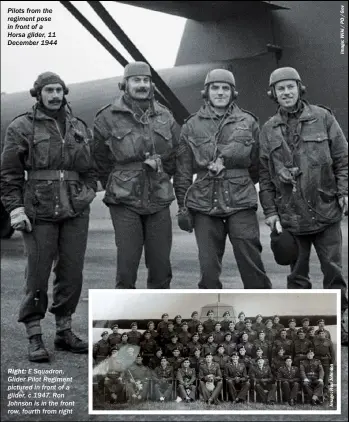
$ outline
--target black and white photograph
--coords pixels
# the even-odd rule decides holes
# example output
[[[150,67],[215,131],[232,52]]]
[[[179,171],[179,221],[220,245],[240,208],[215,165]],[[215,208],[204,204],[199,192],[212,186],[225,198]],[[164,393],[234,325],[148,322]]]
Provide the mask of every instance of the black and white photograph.
[[[64,419],[73,421],[142,419],[142,415],[124,415],[119,412],[140,411],[143,405],[163,406],[153,420],[162,420],[165,407],[176,405],[178,421],[190,422],[195,407],[204,404],[202,419],[212,422],[216,411],[243,411],[274,411],[280,407],[279,420],[297,420],[297,411],[327,411],[328,395],[310,394],[302,388],[291,399],[278,380],[269,394],[254,386],[248,371],[241,395],[223,376],[221,385],[201,386],[197,373],[191,389],[177,389],[177,374],[168,390],[159,386],[152,371],[141,392],[126,370],[118,387],[105,378],[111,350],[96,353],[92,365],[96,372],[94,402],[120,414],[89,415],[90,339],[89,309],[95,289],[110,292],[184,291],[259,292],[271,299],[276,291],[307,293],[340,294],[334,347],[342,350],[341,373],[335,380],[337,414],[331,409],[330,422],[348,420],[348,60],[347,1],[1,1],[1,124],[0,203],[2,344],[1,349],[1,418],[6,421]],[[287,330],[288,319],[295,318],[299,330],[301,318],[310,318],[311,325],[319,329],[318,320],[324,318],[326,329],[333,321],[325,306],[313,313],[275,310]],[[126,316],[139,325],[134,329],[117,319],[116,333],[141,332],[143,342],[148,335],[143,320]],[[115,362],[130,362],[141,350],[113,350]],[[253,325],[259,312],[264,323],[274,315],[261,308],[255,313],[243,308]],[[189,324],[191,316],[181,310],[168,318],[174,322],[178,314]],[[152,317],[155,331],[165,311]],[[260,414],[240,420],[270,421]],[[147,368],[149,357],[142,352],[142,365]],[[104,328],[109,338],[114,328],[108,323]],[[181,418],[177,408],[190,412]],[[161,353],[168,359],[174,358],[163,349]],[[225,320],[215,311],[213,319]],[[291,367],[300,361],[293,355]],[[197,315],[205,323],[206,315]]]
[[[90,345],[90,409],[93,414],[124,411],[163,413],[168,411],[185,412],[280,412],[312,413],[337,412],[340,407],[340,367],[339,292],[286,292],[278,290],[267,295],[263,292],[223,291],[196,292],[183,290],[179,292],[137,291],[91,290],[89,295]]]

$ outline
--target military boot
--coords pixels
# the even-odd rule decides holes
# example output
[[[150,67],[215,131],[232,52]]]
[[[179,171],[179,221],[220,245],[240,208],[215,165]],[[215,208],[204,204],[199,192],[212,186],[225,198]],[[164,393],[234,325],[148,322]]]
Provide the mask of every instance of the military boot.
[[[55,349],[58,350],[64,350],[69,351],[73,353],[88,353],[88,343],[82,340],[77,336],[73,333],[71,329],[67,329],[57,333],[54,341]]]
[[[47,350],[46,349],[42,339],[42,335],[40,334],[35,334],[29,338],[28,355],[29,361],[36,362],[45,362],[49,361],[49,355]]]

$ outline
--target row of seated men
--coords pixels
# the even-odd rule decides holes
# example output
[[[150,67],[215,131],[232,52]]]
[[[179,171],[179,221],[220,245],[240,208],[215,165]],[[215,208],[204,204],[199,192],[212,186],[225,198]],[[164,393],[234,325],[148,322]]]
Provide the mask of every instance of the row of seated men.
[[[135,355],[129,352],[128,360],[118,358],[119,351],[116,346],[111,352],[111,356],[100,363],[95,371],[95,378],[100,389],[104,391],[107,400],[113,403],[120,403],[124,402],[135,403],[145,400],[153,400],[164,402],[174,400],[177,395],[176,401],[192,402],[198,399],[208,404],[219,404],[220,399],[225,398],[234,403],[244,402],[248,399],[251,389],[255,394],[256,399],[267,404],[274,404],[277,399],[277,386],[280,388],[280,401],[292,406],[296,404],[299,392],[303,389],[307,402],[316,405],[323,401],[324,393],[324,370],[320,361],[314,358],[314,349],[308,349],[305,358],[301,361],[299,366],[295,366],[291,356],[285,356],[281,365],[273,370],[263,357],[258,357],[246,366],[243,354],[234,352],[222,368],[211,353],[207,353],[204,358],[196,355],[197,363],[194,358],[182,358],[179,365],[175,365],[176,359],[171,360],[164,357],[158,356],[159,365],[155,366],[144,366],[142,354]]]

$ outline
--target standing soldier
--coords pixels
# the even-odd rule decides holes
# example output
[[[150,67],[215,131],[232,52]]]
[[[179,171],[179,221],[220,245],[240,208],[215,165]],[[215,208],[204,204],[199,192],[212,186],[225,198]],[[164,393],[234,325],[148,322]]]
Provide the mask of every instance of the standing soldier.
[[[214,312],[213,310],[209,310],[207,313],[208,320],[207,318],[207,320],[203,322],[204,330],[205,333],[208,334],[212,333],[214,330],[215,325],[217,321],[214,320]]]
[[[201,364],[199,370],[200,388],[200,392],[204,400],[208,404],[218,404],[218,397],[223,387],[222,374],[220,368],[218,364],[212,361],[213,357],[211,353],[207,353],[205,356],[205,362]]]
[[[294,353],[293,351],[294,359],[294,364],[299,367],[301,361],[307,358],[306,357],[306,356],[308,349],[313,347],[313,346],[312,342],[308,339],[307,340],[306,335],[303,329],[299,329],[297,332],[298,337],[294,342]]]
[[[183,346],[183,357],[188,356],[188,344],[190,341],[192,337],[188,330],[188,324],[185,320],[181,325],[181,331],[178,335],[178,339],[179,341]]]
[[[235,330],[239,331],[240,332],[244,331],[246,327],[245,324],[245,314],[244,312],[240,312],[238,315],[238,321],[235,325]]]
[[[245,288],[271,289],[271,283],[265,272],[261,257],[262,248],[259,237],[259,227],[256,215],[257,203],[257,194],[254,184],[258,182],[259,126],[256,117],[236,106],[237,93],[235,89],[235,79],[232,73],[224,69],[214,69],[207,74],[204,86],[204,95],[205,103],[198,112],[191,116],[182,127],[177,157],[177,170],[174,183],[179,208],[178,223],[181,229],[191,232],[194,227],[198,247],[201,275],[199,288],[222,288],[220,277],[227,234],[232,244],[239,271]],[[197,178],[193,184],[193,174],[197,174]]]
[[[284,328],[285,328],[283,324],[280,323],[280,317],[277,315],[276,314],[273,318],[273,327],[276,331],[277,329],[277,334],[279,334],[280,330]]]
[[[109,335],[108,340],[110,347],[111,348],[112,348],[116,345],[120,344],[121,340],[121,335],[118,331],[118,323],[117,325],[116,323],[112,325],[112,333]]]
[[[298,366],[292,366],[292,356],[285,356],[285,365],[278,369],[277,379],[281,384],[283,395],[283,401],[289,403],[290,406],[294,406],[300,386],[300,374]]]
[[[306,317],[301,320],[302,326],[302,328],[306,335],[307,335],[310,328],[311,328],[309,324],[310,324],[310,322],[309,318]]]
[[[221,324],[220,322],[216,322],[213,333],[214,337],[214,342],[218,344],[222,343],[224,340],[224,333],[221,329]]]
[[[163,334],[168,331],[168,325],[169,317],[168,313],[163,313],[161,319],[162,317],[162,321],[159,322],[157,326],[157,331],[161,339],[163,335]]]
[[[161,343],[163,346],[165,348],[167,344],[171,342],[171,339],[174,334],[178,335],[177,334],[174,328],[174,324],[173,321],[168,321],[167,328],[167,330],[163,332],[162,336],[161,337]]]
[[[129,344],[135,345],[139,346],[141,341],[142,335],[137,329],[138,327],[136,322],[132,322],[134,323],[131,323],[131,331],[128,332],[128,340]]]
[[[176,378],[178,383],[177,391],[179,396],[181,400],[185,400],[186,402],[195,401],[196,388],[195,384],[196,380],[196,372],[194,368],[190,368],[190,362],[189,358],[185,358],[180,368],[178,369]]]
[[[113,104],[109,104],[97,113],[94,124],[94,155],[99,173],[99,179],[106,191],[103,201],[109,208],[114,228],[117,254],[116,288],[134,289],[136,285],[137,273],[144,245],[146,263],[148,270],[147,288],[168,289],[172,278],[170,256],[172,241],[172,226],[169,206],[175,198],[170,179],[175,171],[175,155],[177,147],[175,132],[175,121],[169,110],[154,100],[154,88],[152,83],[150,67],[144,61],[127,64],[124,71],[124,78],[119,87],[124,93],[116,98]]]
[[[323,288],[328,289],[341,289],[341,302],[342,314],[348,308],[347,285],[342,273],[342,244],[341,221],[344,215],[348,213],[348,143],[332,111],[322,106],[312,105],[302,99],[305,89],[296,69],[288,67],[275,69],[270,75],[268,95],[280,105],[276,114],[264,124],[260,137],[260,199],[266,219],[266,224],[274,231],[277,226],[292,233],[296,241],[298,249],[297,260],[291,264],[291,272],[287,280],[287,287],[291,289],[308,289],[312,287],[309,277],[309,263],[311,247],[313,244],[320,261],[323,274]],[[347,343],[347,334],[342,323],[343,342]]]
[[[154,356],[157,345],[155,341],[151,336],[151,332],[147,330],[147,331],[144,332],[144,339],[140,344],[140,353],[142,357],[142,361],[144,365],[148,366],[150,359]]]
[[[182,333],[182,319],[181,315],[177,315],[176,317],[175,315],[174,322],[174,329],[177,333],[178,335],[181,331]]]
[[[148,331],[151,333],[151,336],[154,341],[157,342],[159,341],[159,334],[155,328],[155,323],[153,321],[149,321],[147,324]]]
[[[202,346],[200,342],[199,341],[199,335],[198,333],[194,333],[192,337],[190,342],[187,345],[188,354],[189,356],[193,356],[194,355],[194,351],[197,349],[201,350],[202,348]]]
[[[273,322],[271,319],[267,319],[265,323],[265,330],[264,328],[265,336],[266,340],[272,345],[277,335],[277,329],[276,331],[273,327]]]
[[[239,356],[237,352],[234,352],[232,356],[232,362],[226,365],[224,371],[224,378],[227,383],[227,389],[230,397],[233,402],[237,403],[246,401],[250,385],[248,378],[247,371],[245,364],[239,361]],[[237,385],[239,387],[239,391],[235,390]]]
[[[209,334],[207,338],[207,342],[203,345],[203,355],[205,356],[209,353],[213,354],[212,355],[212,356],[216,354],[217,349],[218,345],[214,342],[214,338],[213,334]]]
[[[314,358],[314,350],[309,348],[307,355],[307,359],[301,361],[300,366],[300,373],[304,389],[311,400],[311,404],[315,405],[320,403],[319,397],[323,397],[324,375],[324,371],[322,365],[320,361]]]
[[[326,337],[326,333],[324,329],[320,327],[319,331],[318,336],[315,337],[314,342],[314,350],[315,358],[320,360],[321,363],[324,370],[324,379],[323,377],[324,385],[324,391],[327,392],[328,386],[329,374],[330,368],[330,364],[335,365],[336,361],[336,357],[332,341]]]
[[[97,342],[93,347],[93,358],[96,365],[98,364],[108,357],[110,350],[110,343],[108,342],[108,338],[109,334],[108,331],[104,331],[101,335],[102,339]]]
[[[289,328],[287,331],[287,338],[292,339],[290,340],[295,341],[297,338],[296,319],[292,318],[288,320]]]
[[[263,322],[263,316],[260,314],[259,313],[256,317],[256,320],[254,324],[253,322],[252,329],[257,332],[257,334],[262,330],[264,330],[265,326],[265,324]]]
[[[207,340],[208,335],[204,332],[204,328],[203,324],[200,323],[197,327],[197,331],[199,335],[199,341],[201,344],[205,344]]]
[[[195,312],[192,312],[191,317],[192,318],[188,323],[188,329],[189,333],[193,334],[193,333],[197,332],[197,326],[200,324],[198,312],[197,311],[193,311]]]
[[[325,329],[325,321],[324,319],[320,319],[317,321],[318,327],[318,328],[315,332],[315,336],[317,336],[321,331],[322,329],[325,333],[325,337],[330,340],[331,340],[331,335],[329,331]]]
[[[244,330],[248,335],[248,341],[252,343],[257,339],[257,332],[252,329],[252,323],[251,319],[246,319],[245,322],[245,330]]]
[[[32,110],[14,119],[7,128],[1,160],[1,172],[0,176],[1,200],[10,216],[12,228],[22,232],[27,258],[25,274],[26,286],[25,296],[20,306],[18,321],[24,323],[29,341],[28,354],[29,361],[38,362],[49,361],[50,357],[42,339],[41,320],[45,318],[48,305],[48,283],[52,267],[55,275],[53,283],[53,301],[49,311],[55,315],[56,324],[55,349],[78,353],[88,353],[88,344],[77,337],[72,331],[72,316],[75,312],[80,298],[83,280],[83,267],[88,235],[90,204],[94,198],[97,185],[90,152],[90,135],[85,123],[73,115],[65,97],[69,92],[63,80],[56,73],[46,72],[39,75],[30,92],[37,101]]]
[[[285,351],[285,355],[293,355],[294,344],[292,340],[288,338],[287,337],[287,332],[286,328],[280,330],[280,337],[274,341],[273,348],[273,353],[274,357],[277,353],[277,349],[281,346]]]
[[[172,357],[173,355],[173,350],[175,349],[179,349],[181,353],[183,352],[183,348],[184,348],[182,344],[178,342],[178,337],[177,333],[173,333],[171,337],[170,343],[166,344],[165,349],[165,356],[168,357]]]
[[[220,322],[221,326],[221,330],[224,332],[228,331],[229,326],[230,322],[232,322],[229,311],[225,311],[223,314],[223,320]]]

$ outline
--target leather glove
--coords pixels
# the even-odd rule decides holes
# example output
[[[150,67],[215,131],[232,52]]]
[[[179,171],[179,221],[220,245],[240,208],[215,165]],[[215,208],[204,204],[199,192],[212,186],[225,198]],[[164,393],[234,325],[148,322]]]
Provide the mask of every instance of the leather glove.
[[[282,228],[278,215],[274,215],[267,217],[265,220],[266,225],[268,225],[273,232],[274,228],[278,234],[282,232]]]
[[[10,216],[11,222],[11,226],[16,230],[31,232],[32,231],[32,227],[31,223],[29,219],[25,213],[25,211],[24,207],[19,207],[11,211]]]
[[[147,165],[155,171],[159,173],[163,172],[163,168],[161,158],[161,156],[157,154],[151,155],[148,153],[146,153],[146,158],[144,162]]]
[[[215,161],[210,162],[210,163],[207,167],[211,176],[216,176],[220,174],[225,168],[224,163],[224,161],[222,157],[218,157]]]
[[[180,229],[186,231],[190,233],[193,231],[194,224],[193,219],[193,217],[189,210],[185,207],[179,209],[177,216],[178,220],[178,225]]]
[[[342,210],[343,215],[348,216],[348,196],[342,196],[338,199],[339,203],[339,204]]]

